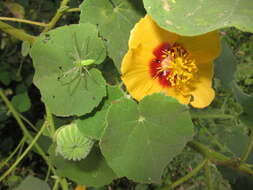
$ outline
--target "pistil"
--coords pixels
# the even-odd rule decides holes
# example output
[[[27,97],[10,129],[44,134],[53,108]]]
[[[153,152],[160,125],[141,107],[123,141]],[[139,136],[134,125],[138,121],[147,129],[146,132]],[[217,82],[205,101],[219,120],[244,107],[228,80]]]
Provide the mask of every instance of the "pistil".
[[[183,86],[188,85],[189,82],[194,79],[195,75],[198,71],[198,69],[195,63],[195,61],[185,49],[181,46],[177,44],[175,44],[172,46],[164,44],[162,44],[162,45],[155,49],[154,54],[156,58],[152,60],[150,70],[151,75],[154,79],[158,78],[161,85],[165,87],[168,87],[183,88]]]

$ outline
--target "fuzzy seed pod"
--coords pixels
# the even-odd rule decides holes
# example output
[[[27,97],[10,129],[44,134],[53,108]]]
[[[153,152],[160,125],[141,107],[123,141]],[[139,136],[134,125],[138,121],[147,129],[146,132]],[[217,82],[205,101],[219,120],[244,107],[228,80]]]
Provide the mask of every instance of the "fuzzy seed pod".
[[[64,158],[69,160],[78,161],[85,158],[89,153],[95,141],[82,135],[79,130],[76,124],[77,123],[70,123],[72,124],[65,125],[60,128],[56,131],[56,153],[58,153],[64,157]]]

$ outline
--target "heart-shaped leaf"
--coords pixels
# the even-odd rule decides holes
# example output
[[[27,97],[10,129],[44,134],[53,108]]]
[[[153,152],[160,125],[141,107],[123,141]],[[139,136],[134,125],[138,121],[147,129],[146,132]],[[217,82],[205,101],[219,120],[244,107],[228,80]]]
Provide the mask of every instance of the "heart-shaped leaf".
[[[187,141],[191,139],[193,135],[193,125],[188,111],[186,107],[180,104],[174,99],[161,94],[155,94],[146,97],[138,104],[131,100],[127,99],[120,100],[111,106],[107,116],[108,125],[103,134],[100,144],[102,152],[111,168],[113,169],[118,176],[125,176],[135,181],[143,183],[160,183],[163,170],[171,159],[181,152]]]

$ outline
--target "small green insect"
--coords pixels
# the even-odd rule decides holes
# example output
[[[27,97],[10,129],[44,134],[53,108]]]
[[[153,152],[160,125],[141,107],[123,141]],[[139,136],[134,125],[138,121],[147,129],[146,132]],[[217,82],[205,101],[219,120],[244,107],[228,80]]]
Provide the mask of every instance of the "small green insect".
[[[77,63],[74,64],[80,64],[81,67],[86,66],[88,66],[94,63],[96,61],[92,59],[86,59],[88,60],[82,60],[81,62]]]
[[[87,76],[95,82],[97,81],[92,76],[89,71],[93,64],[95,64],[96,60],[88,58],[88,54],[90,38],[87,38],[86,43],[83,43],[81,48],[80,49],[76,35],[75,33],[73,36],[74,46],[74,50],[72,54],[70,56],[73,61],[73,63],[74,67],[66,71],[63,71],[62,67],[59,67],[60,71],[61,69],[61,74],[58,78],[62,85],[68,85],[71,87],[70,92],[70,94],[73,94],[74,90],[78,87],[81,81],[84,80],[84,86],[86,90],[87,88]]]

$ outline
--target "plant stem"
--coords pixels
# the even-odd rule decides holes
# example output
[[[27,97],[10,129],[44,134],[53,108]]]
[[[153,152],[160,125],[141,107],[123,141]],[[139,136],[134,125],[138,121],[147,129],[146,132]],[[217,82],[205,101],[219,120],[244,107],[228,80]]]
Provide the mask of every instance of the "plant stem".
[[[49,125],[48,124],[49,128],[50,134],[52,138],[53,138],[55,131],[55,127],[53,117],[51,112],[50,111],[50,110],[47,105],[45,105],[46,109],[47,116],[46,121],[47,121]]]
[[[27,138],[23,137],[15,149],[8,157],[9,158],[7,158],[2,162],[0,164],[0,168],[1,170],[3,166],[4,167],[9,161],[10,160],[11,160],[16,153],[24,143],[26,139]]]
[[[61,179],[59,178],[57,178],[55,182],[52,190],[58,190],[59,184]]]
[[[251,130],[250,133],[249,141],[246,147],[246,149],[244,153],[241,158],[241,162],[245,162],[247,160],[250,153],[252,149],[253,145],[253,130]]]
[[[60,183],[62,187],[62,190],[68,190],[69,189],[68,186],[67,180],[65,178],[61,178]]]
[[[210,167],[210,165],[209,160],[205,165],[204,167],[205,171],[206,181],[208,189],[209,190],[214,190],[212,183],[212,177]]]
[[[216,152],[208,147],[208,146],[202,144],[196,141],[189,141],[187,145],[191,147],[194,150],[198,152],[208,159],[212,162],[218,165],[223,165],[248,174],[252,176],[253,176],[253,171],[250,167],[250,165],[245,163],[239,164],[235,164],[236,162],[230,158],[220,153]]]
[[[200,164],[189,173],[183,177],[179,179],[173,183],[168,187],[166,188],[161,189],[163,190],[170,190],[185,182],[195,175],[204,167],[208,160],[206,159],[204,159]]]
[[[62,0],[60,6],[57,11],[53,18],[51,20],[44,29],[43,32],[43,33],[48,31],[53,28],[58,21],[64,13],[68,9],[67,5],[69,1],[70,0]]]
[[[25,144],[25,143],[26,142],[22,143],[20,149],[19,147],[18,155],[17,153],[16,158],[20,157],[21,153],[22,154]],[[25,137],[25,141],[27,141],[27,137],[23,136],[24,139]]]
[[[33,138],[29,132],[26,128],[24,124],[16,111],[9,100],[8,99],[3,92],[1,88],[0,90],[0,96],[3,100],[7,106],[21,128],[25,137],[29,139],[32,143],[33,139]],[[36,149],[38,152],[46,162],[51,169],[55,176],[57,176],[55,168],[52,165],[49,159],[39,145],[35,142],[34,141],[34,145]],[[63,190],[68,190],[67,182],[65,178],[63,178],[60,182],[61,185]],[[44,123],[46,128],[47,121]]]
[[[22,115],[23,114],[18,113],[20,118],[28,124],[31,128],[37,132],[38,130],[27,118]]]
[[[0,96],[3,100],[7,106],[21,128],[23,132],[23,133],[25,136],[26,137],[31,141],[33,141],[33,137],[32,136],[26,128],[24,124],[18,114],[14,108],[11,103],[4,94],[2,90],[0,88]],[[48,158],[44,152],[41,148],[36,142],[34,145],[37,150],[42,157],[51,168],[54,174],[56,175],[56,171],[55,170],[52,166],[49,159]]]
[[[2,90],[0,88],[0,96],[3,100],[9,109],[9,110],[13,115],[17,122],[21,128],[25,136],[29,138],[30,141],[34,140],[33,139],[32,135],[30,134],[26,128],[26,127],[23,122],[19,116],[18,112],[15,110],[11,103],[4,94]]]
[[[45,182],[47,182],[49,178],[51,170],[51,166],[48,166],[47,174],[46,175]]]
[[[234,116],[232,115],[227,114],[223,114],[213,113],[214,114],[210,113],[203,113],[197,112],[199,113],[191,113],[191,117],[193,118],[204,119],[219,119],[217,118],[222,119],[234,119]]]
[[[12,36],[20,40],[25,41],[26,41],[32,44],[35,41],[36,37],[28,34],[23,31],[24,30],[17,29],[14,27],[10,26],[10,25],[5,23],[1,21],[0,22],[0,30],[1,30],[6,33],[7,33]]]
[[[11,21],[16,22],[29,24],[34,25],[45,27],[48,25],[45,23],[44,23],[33,21],[28,20],[24,19],[17,18],[5,17],[0,17],[0,20]]]
[[[79,8],[70,8],[65,12],[80,12],[82,10]]]
[[[0,182],[13,171],[16,167],[22,160],[31,149],[39,138],[46,127],[46,124],[44,124],[41,128],[40,130],[32,141],[26,149],[16,161],[12,165],[0,178]]]

